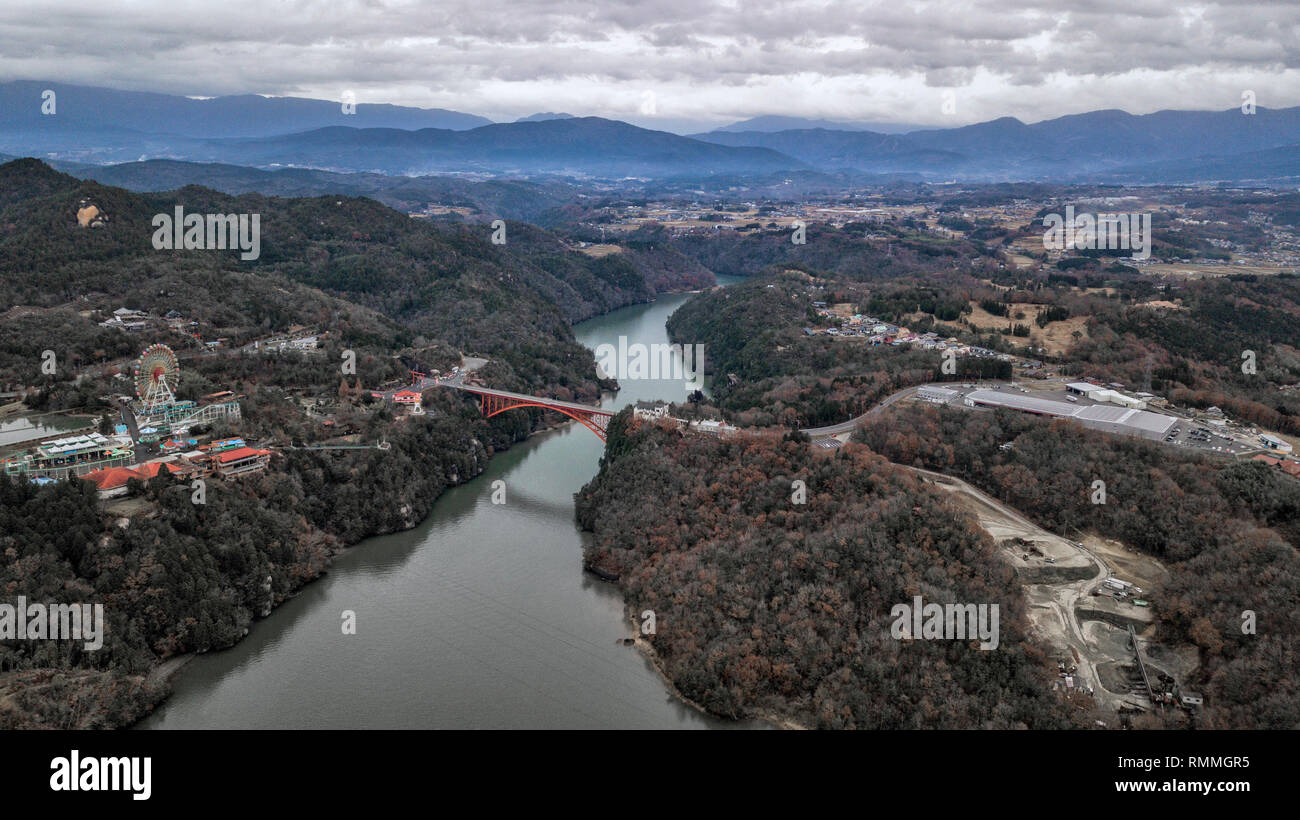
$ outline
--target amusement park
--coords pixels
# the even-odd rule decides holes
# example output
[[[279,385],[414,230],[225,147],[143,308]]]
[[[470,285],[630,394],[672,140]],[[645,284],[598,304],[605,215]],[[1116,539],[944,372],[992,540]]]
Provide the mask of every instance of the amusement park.
[[[143,350],[133,363],[132,374],[135,395],[112,397],[121,418],[110,433],[81,431],[71,435],[56,434],[39,439],[24,452],[4,459],[2,468],[7,475],[22,475],[37,481],[62,480],[144,462],[159,451],[176,450],[197,442],[182,438],[191,428],[219,420],[237,420],[240,416],[240,404],[232,392],[213,394],[198,402],[178,399],[176,393],[181,379],[177,355],[165,344],[152,344]]]
[[[175,353],[165,344],[153,344],[144,350],[134,364],[133,373],[136,395],[135,401],[121,402],[123,420],[134,443],[151,443],[187,430],[193,426],[224,418],[237,419],[240,415],[240,405],[229,392],[208,397],[206,403],[178,400],[174,394],[179,381],[179,365]]]

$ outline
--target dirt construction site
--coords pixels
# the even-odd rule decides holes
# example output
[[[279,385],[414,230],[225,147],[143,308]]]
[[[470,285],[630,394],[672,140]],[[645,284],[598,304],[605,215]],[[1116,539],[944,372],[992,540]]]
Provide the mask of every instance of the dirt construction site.
[[[1165,690],[1195,670],[1196,654],[1194,647],[1173,648],[1160,645],[1153,639],[1155,615],[1141,595],[1142,589],[1151,589],[1168,574],[1156,560],[1129,551],[1121,543],[1089,535],[1075,542],[1042,529],[1013,509],[960,480],[945,475],[912,468],[926,481],[947,492],[959,507],[969,511],[1000,547],[1003,555],[1024,583],[1031,627],[1036,637],[1053,649],[1062,669],[1058,684],[1069,697],[1093,697],[1100,708],[1115,711],[1151,710],[1150,689]],[[1140,664],[1129,637],[1130,626],[1136,636],[1141,658]]]

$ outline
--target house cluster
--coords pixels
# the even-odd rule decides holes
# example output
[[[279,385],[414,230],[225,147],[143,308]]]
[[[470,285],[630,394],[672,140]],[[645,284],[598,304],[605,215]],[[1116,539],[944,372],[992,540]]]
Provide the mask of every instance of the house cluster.
[[[267,339],[254,341],[251,346],[253,350],[263,353],[276,353],[288,351],[317,351],[320,347],[320,340],[323,334],[312,333],[301,335],[280,336]]]
[[[933,216],[929,209],[919,205],[898,205],[850,195],[796,202],[773,202],[766,198],[750,200],[727,197],[723,200],[665,200],[603,207],[594,215],[589,227],[625,232],[655,223],[667,227],[673,237],[736,231],[742,232],[761,229],[788,229],[797,221],[826,225],[838,229],[851,224],[872,223],[896,223],[901,220]],[[934,232],[933,227],[914,221],[913,230]],[[890,239],[891,234],[874,232],[867,238]],[[725,189],[725,194],[739,194],[744,188],[733,186]],[[794,180],[786,180],[784,184],[792,184]]]
[[[955,337],[942,338],[934,331],[919,333],[872,317],[856,314],[843,320],[839,325],[821,329],[804,327],[805,335],[812,336],[822,334],[836,337],[861,338],[873,345],[888,345],[897,346],[907,344],[926,350],[951,350],[960,357],[995,358],[1006,361],[1015,361],[1017,356],[959,342]],[[825,302],[813,302],[814,307],[821,316],[839,321],[833,312],[825,308]]]
[[[633,414],[635,417],[643,420],[652,421],[668,417],[668,412],[669,406],[666,402],[660,401],[637,401],[633,407]]]
[[[204,340],[199,330],[199,322],[176,310],[170,310],[162,316],[153,315],[146,311],[120,307],[113,311],[109,318],[98,323],[101,327],[134,333],[157,332],[165,329],[190,336],[202,343],[206,350],[212,351],[227,348],[230,339],[223,337]],[[310,352],[319,350],[326,335],[308,327],[294,326],[285,333],[251,342],[239,349],[247,352],[276,353],[290,351]]]
[[[100,498],[107,499],[126,495],[129,491],[129,482],[133,479],[147,481],[164,472],[184,481],[213,477],[223,479],[235,478],[263,471],[268,465],[274,451],[250,447],[242,438],[229,438],[197,446],[195,440],[171,440],[161,444],[165,455],[134,466],[115,466],[84,474],[79,477],[95,484]]]
[[[191,333],[198,325],[197,321],[187,319],[180,311],[170,310],[161,318],[144,311],[119,306],[107,320],[99,322],[100,327],[123,330],[127,332],[140,333],[150,329],[157,329],[164,327],[179,332]]]
[[[148,328],[150,316],[147,312],[121,307],[113,311],[111,318],[99,323],[101,327],[125,330],[129,332],[142,332]]]
[[[937,334],[932,333],[917,335],[905,328],[872,317],[856,314],[846,318],[839,317],[822,301],[814,301],[813,306],[818,315],[832,321],[832,326],[820,329],[805,326],[804,333],[809,336],[821,334],[833,336],[864,338],[872,344],[899,344],[923,338],[927,341],[938,340]]]
[[[739,432],[739,428],[717,420],[686,420],[670,416],[668,412],[669,406],[665,401],[640,401],[633,405],[633,417],[646,421],[655,421],[665,419],[671,419],[679,429],[688,431],[718,436],[729,436]]]

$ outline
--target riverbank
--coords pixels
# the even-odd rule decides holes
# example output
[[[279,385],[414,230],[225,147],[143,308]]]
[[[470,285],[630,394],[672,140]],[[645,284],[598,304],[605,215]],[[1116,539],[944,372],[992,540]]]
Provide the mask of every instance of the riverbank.
[[[633,645],[654,669],[673,696],[702,715],[718,720],[728,720],[711,713],[702,705],[683,694],[665,670],[663,662],[652,644],[640,632],[640,624],[638,615],[630,604],[627,604],[626,612],[630,623],[637,634],[633,639]],[[790,718],[763,710],[754,713],[754,719],[761,721],[772,728],[784,730],[806,730],[810,728]]]
[[[326,577],[306,584],[231,648],[198,656],[171,676],[172,694],[140,728],[357,728],[747,728],[751,722],[720,722],[680,699],[654,666],[621,645],[626,633],[621,593],[582,571],[582,535],[573,522],[573,496],[596,470],[605,445],[588,430],[559,418],[487,459],[477,482],[468,479],[445,491],[415,528],[370,538],[338,552]],[[664,319],[690,295],[674,294],[608,314],[573,327],[579,341],[590,349],[621,336],[648,343],[665,341]],[[601,396],[601,406],[615,410],[641,399],[685,400],[683,383],[634,381]],[[358,625],[355,636],[340,634],[340,612],[354,611]]]

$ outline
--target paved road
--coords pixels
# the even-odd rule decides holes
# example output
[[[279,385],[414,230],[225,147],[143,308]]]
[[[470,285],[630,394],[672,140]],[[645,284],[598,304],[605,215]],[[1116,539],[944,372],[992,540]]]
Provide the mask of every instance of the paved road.
[[[562,407],[576,411],[612,416],[614,412],[594,406],[557,400],[551,398],[475,386],[468,386],[464,382],[466,376],[486,363],[486,360],[466,358],[464,367],[457,375],[440,379],[424,376],[414,384],[375,393],[390,401],[395,393],[408,390],[420,392],[435,387],[441,387],[529,402],[541,402],[553,407]]]
[[[865,419],[878,414],[897,401],[911,395],[916,391],[918,387],[910,387],[892,394],[863,414],[853,419],[839,424],[816,428],[805,428],[800,431],[814,438],[823,438],[854,431]]]
[[[379,396],[390,401],[397,392],[412,390],[419,392],[438,386],[461,388],[467,375],[485,365],[488,360],[470,357],[462,357],[463,367],[457,375],[436,379],[427,375],[422,377],[418,382],[384,391],[372,391],[372,395]]]

